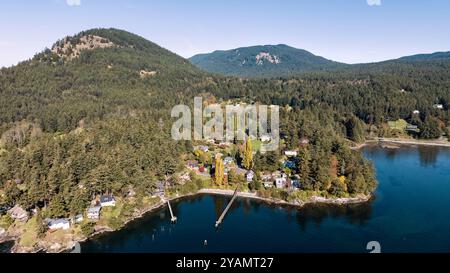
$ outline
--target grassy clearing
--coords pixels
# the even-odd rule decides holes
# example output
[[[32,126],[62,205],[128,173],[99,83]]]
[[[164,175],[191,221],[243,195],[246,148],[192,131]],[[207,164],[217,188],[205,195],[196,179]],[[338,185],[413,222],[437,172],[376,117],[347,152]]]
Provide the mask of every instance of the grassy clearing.
[[[403,131],[407,128],[405,127],[409,124],[403,119],[400,119],[396,121],[389,121],[388,124],[391,130],[394,130]]]
[[[34,217],[25,223],[19,223],[18,222],[17,227],[21,227],[23,229],[23,233],[20,237],[19,244],[24,247],[34,247],[38,240],[36,231],[37,227],[36,217]]]

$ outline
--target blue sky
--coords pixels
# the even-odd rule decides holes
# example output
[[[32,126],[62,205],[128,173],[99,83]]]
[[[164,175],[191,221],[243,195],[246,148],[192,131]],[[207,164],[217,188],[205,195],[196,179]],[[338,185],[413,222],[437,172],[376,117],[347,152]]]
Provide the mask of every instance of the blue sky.
[[[304,49],[333,60],[352,63],[379,61],[419,53],[429,53],[437,51],[450,51],[450,1],[446,0],[279,0],[275,1],[257,0],[70,0],[12,0],[0,2],[0,66],[9,66],[31,57],[37,52],[49,47],[58,39],[90,28],[101,27],[115,27],[136,33],[184,57],[189,57],[195,54],[208,52],[218,49],[230,49],[238,47],[263,44],[285,44]]]

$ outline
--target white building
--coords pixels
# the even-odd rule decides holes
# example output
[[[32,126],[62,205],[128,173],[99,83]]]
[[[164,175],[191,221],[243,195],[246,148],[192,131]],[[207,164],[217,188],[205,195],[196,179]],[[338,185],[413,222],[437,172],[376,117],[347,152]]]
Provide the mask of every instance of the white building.
[[[443,109],[444,109],[443,105],[441,104],[437,104],[433,105],[433,108],[442,110]]]
[[[247,182],[252,182],[255,174],[252,170],[248,171],[246,174],[246,178]]]
[[[88,219],[97,220],[100,218],[100,214],[101,208],[100,206],[98,206],[94,207],[88,208],[87,213],[87,217]]]
[[[296,151],[286,151],[284,152],[286,156],[290,157],[294,157],[298,155],[298,152]]]
[[[70,228],[70,223],[69,219],[64,219],[64,218],[62,219],[46,219],[46,221],[50,230],[56,230],[61,229],[66,230]]]
[[[102,196],[101,195],[100,200],[101,207],[114,207],[116,204],[115,198],[112,196]]]
[[[419,110],[415,110],[414,109],[413,114],[417,115],[421,113],[420,112]]]
[[[281,177],[275,179],[275,184],[278,189],[281,189],[286,187],[287,180],[285,179],[287,178]]]

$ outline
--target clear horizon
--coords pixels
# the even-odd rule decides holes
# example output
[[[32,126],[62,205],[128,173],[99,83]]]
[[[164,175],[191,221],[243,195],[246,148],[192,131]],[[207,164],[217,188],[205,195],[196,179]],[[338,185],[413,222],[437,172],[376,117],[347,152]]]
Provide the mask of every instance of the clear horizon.
[[[118,28],[137,34],[185,58],[198,54],[249,46],[275,44],[286,44],[332,60],[351,64],[383,61],[410,55],[431,53],[450,50],[450,36],[444,34],[450,33],[450,18],[446,15],[450,9],[450,2],[442,0],[427,1],[415,0],[348,0],[296,1],[292,0],[276,1],[241,1],[237,0],[221,1],[193,0],[188,2],[179,0],[157,0],[145,2],[133,0],[96,0],[47,0],[41,1],[20,0],[12,2],[2,3],[0,14],[1,32],[3,38],[0,42],[0,67],[9,66],[28,59],[60,39],[91,28]]]

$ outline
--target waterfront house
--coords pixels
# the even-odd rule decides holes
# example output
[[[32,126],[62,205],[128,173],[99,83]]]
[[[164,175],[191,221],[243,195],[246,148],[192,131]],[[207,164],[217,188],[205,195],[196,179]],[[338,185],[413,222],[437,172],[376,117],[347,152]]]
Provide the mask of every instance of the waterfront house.
[[[153,192],[152,198],[153,197],[159,197],[161,198],[165,196],[165,183],[162,181],[158,181],[156,184],[156,188]]]
[[[28,219],[28,214],[23,208],[18,205],[16,205],[8,211],[10,215],[13,219],[18,220],[24,222],[26,222]]]
[[[252,170],[249,170],[246,174],[246,178],[247,182],[252,182],[254,177],[254,173],[255,174]]]
[[[407,125],[406,127],[406,131],[415,132],[420,132],[420,128],[419,130],[418,126],[414,125]]]
[[[284,152],[285,155],[289,157],[294,157],[298,155],[298,153],[299,152],[295,151],[288,150]]]
[[[114,197],[110,195],[104,195],[100,197],[100,203],[101,207],[114,207],[116,205],[116,201]]]
[[[296,189],[300,189],[300,181],[296,179],[292,179],[294,180],[291,180],[291,186]]]
[[[286,187],[287,183],[287,179],[284,177],[277,177],[275,180],[275,184],[278,189],[281,189]]]
[[[295,162],[288,160],[284,162],[284,167],[290,169],[294,169],[296,166]]]
[[[70,228],[70,223],[69,219],[63,218],[59,219],[46,219],[45,221],[47,224],[49,229],[52,230],[56,230],[61,229],[66,230]]]
[[[98,220],[100,217],[101,206],[94,206],[96,207],[92,207],[88,208],[87,213],[87,218],[93,220]]]

